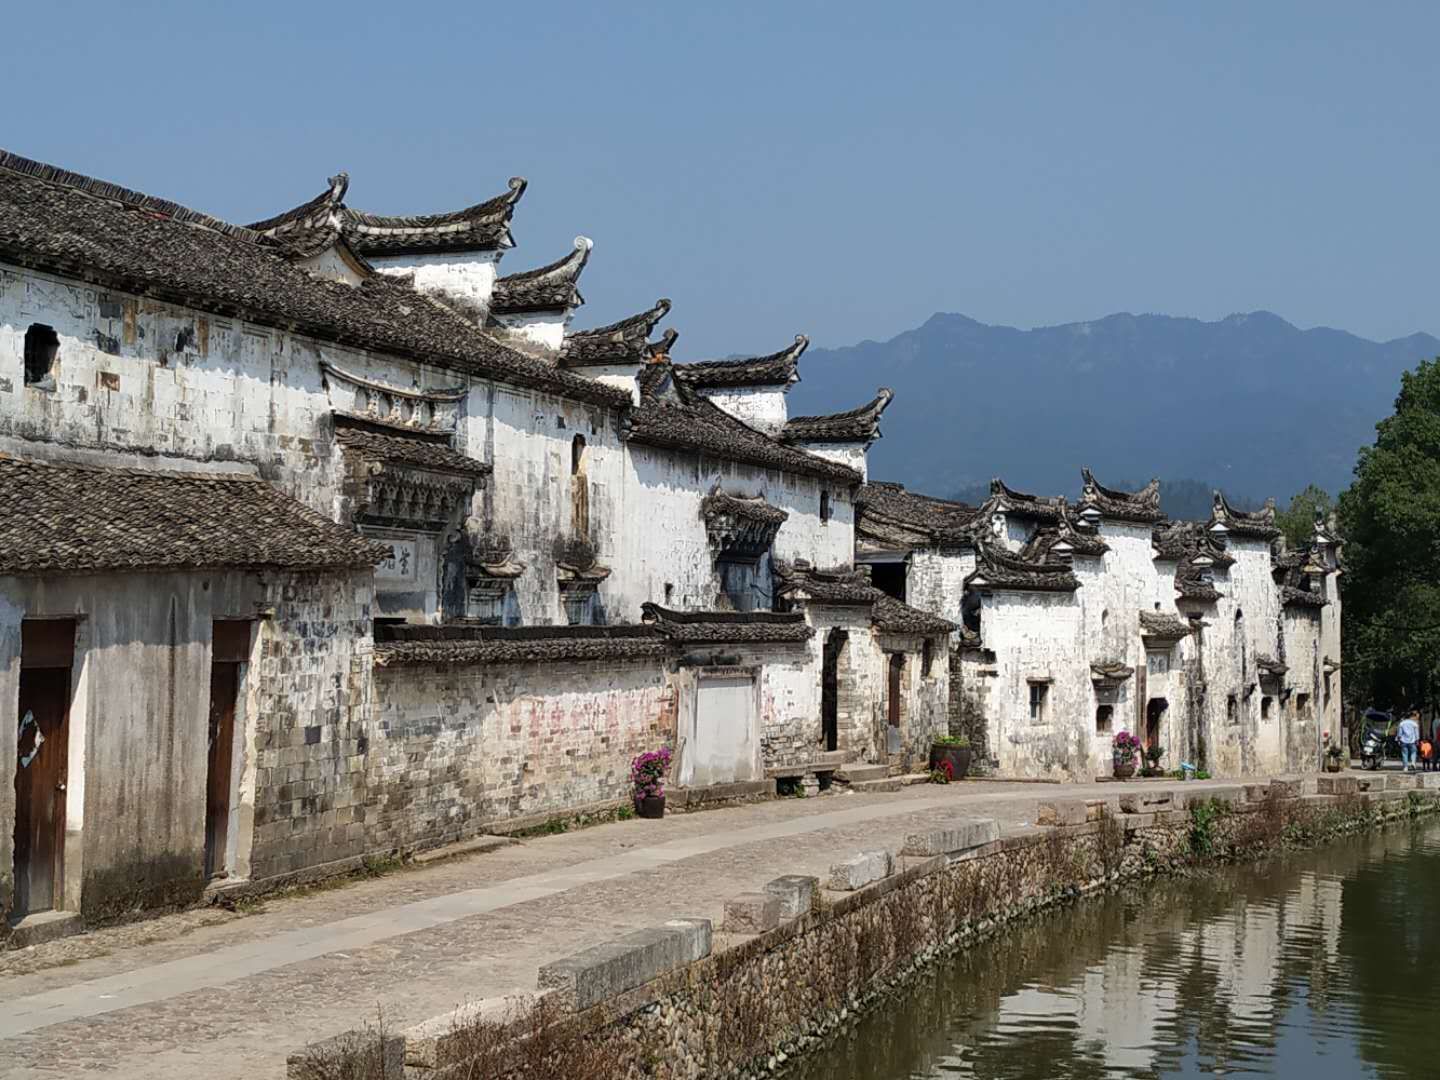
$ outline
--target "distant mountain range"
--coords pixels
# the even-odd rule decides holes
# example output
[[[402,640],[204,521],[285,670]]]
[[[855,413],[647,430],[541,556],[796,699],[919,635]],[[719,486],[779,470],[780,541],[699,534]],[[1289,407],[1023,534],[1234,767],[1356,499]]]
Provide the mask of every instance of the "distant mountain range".
[[[1421,333],[1381,343],[1329,328],[1301,330],[1273,313],[1260,311],[1211,322],[1171,316],[1116,314],[1094,321],[1028,330],[987,325],[959,314],[939,314],[888,341],[809,351],[801,363],[802,380],[790,394],[790,415],[835,411],[862,404],[883,384],[897,393],[882,423],[884,437],[871,449],[871,475],[939,496],[973,495],[996,474],[1020,490],[1057,494],[1078,494],[1080,466],[1088,465],[1107,486],[1139,485],[1155,475],[1175,486],[1167,513],[1191,517],[1197,492],[1218,486],[1242,502],[1257,503],[1272,494],[1282,507],[1310,482],[1333,493],[1348,485],[1359,446],[1373,441],[1375,423],[1392,410],[1401,371],[1440,354],[1440,339]]]

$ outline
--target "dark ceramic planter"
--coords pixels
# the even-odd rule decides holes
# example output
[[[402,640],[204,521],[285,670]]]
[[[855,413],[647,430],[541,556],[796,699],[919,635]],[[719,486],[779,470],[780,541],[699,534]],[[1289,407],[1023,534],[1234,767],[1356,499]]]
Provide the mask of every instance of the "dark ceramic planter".
[[[665,797],[663,794],[658,796],[644,797],[635,799],[636,812],[640,818],[658,819],[664,817],[665,803]]]
[[[930,767],[932,771],[943,768],[941,761],[949,761],[951,768],[951,780],[962,780],[967,774],[971,759],[971,748],[967,746],[962,747],[936,744],[931,746]]]
[[[1327,755],[1324,767],[1325,771],[1331,773],[1337,773],[1341,771],[1342,763],[1340,759],[1332,758]]]
[[[1128,762],[1115,761],[1113,764],[1113,775],[1118,779],[1128,779],[1133,777],[1136,771],[1136,764],[1133,760]]]

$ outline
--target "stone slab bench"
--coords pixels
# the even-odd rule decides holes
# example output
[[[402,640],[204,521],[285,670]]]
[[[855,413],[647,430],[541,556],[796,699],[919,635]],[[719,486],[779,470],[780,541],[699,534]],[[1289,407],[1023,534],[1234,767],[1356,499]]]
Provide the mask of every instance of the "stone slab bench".
[[[999,830],[997,820],[986,818],[966,818],[956,820],[942,828],[907,836],[900,854],[908,856],[929,857],[953,854],[979,847],[999,839]],[[1084,805],[1081,801],[1082,823]]]
[[[709,955],[712,943],[712,925],[709,919],[673,919],[659,927],[636,931],[612,942],[592,947],[574,955],[540,967],[538,988],[556,990],[565,995],[567,1003],[576,1011],[583,1010]]]

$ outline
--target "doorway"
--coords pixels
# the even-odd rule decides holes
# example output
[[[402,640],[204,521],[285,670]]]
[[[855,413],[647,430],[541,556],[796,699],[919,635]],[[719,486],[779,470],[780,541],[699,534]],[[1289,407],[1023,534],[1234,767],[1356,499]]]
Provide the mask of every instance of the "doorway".
[[[1164,715],[1168,708],[1168,701],[1163,698],[1153,698],[1147,703],[1144,742],[1146,749],[1161,746],[1160,737],[1161,727]]]
[[[905,655],[897,652],[890,655],[888,669],[887,712],[889,728],[898,729],[901,723],[902,681],[905,662]]]
[[[204,869],[207,880],[226,877],[231,867],[232,829],[236,714],[245,662],[249,659],[251,624],[249,620],[220,620],[213,624],[207,767],[207,792]]]
[[[755,677],[747,672],[702,674],[697,681],[694,726],[688,734],[679,782],[682,787],[699,787],[758,779],[759,742]]]
[[[58,908],[63,894],[64,854],[68,768],[68,722],[75,633],[74,620],[25,620],[22,624],[22,649],[18,701],[19,726],[14,845],[14,918]]]
[[[848,632],[835,627],[827,636],[823,650],[821,700],[823,741],[826,752],[838,750],[839,662],[848,638]]]

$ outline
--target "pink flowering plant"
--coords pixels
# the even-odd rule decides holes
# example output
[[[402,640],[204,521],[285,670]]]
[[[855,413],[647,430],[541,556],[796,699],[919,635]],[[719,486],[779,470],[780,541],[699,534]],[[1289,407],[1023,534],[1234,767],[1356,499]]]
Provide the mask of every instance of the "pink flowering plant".
[[[669,766],[672,755],[670,748],[662,746],[659,750],[645,752],[634,758],[631,764],[630,774],[636,798],[640,799],[660,797],[664,796],[664,778]]]
[[[1134,764],[1140,748],[1140,742],[1138,738],[1127,731],[1123,730],[1112,736],[1112,751],[1114,763],[1118,765]]]

